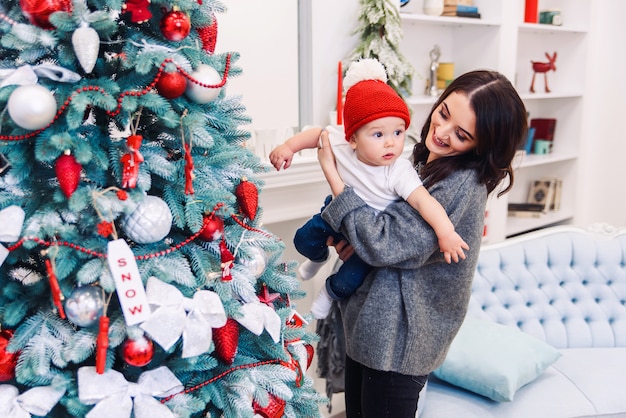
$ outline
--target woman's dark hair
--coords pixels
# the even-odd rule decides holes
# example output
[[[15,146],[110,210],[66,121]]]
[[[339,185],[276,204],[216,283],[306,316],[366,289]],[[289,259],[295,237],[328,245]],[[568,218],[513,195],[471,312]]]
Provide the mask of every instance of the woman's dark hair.
[[[471,168],[477,170],[480,182],[486,186],[489,193],[495,189],[502,180],[508,177],[508,186],[498,193],[498,197],[512,189],[514,175],[512,167],[512,161],[516,152],[522,145],[526,138],[527,128],[527,114],[524,104],[508,79],[498,72],[486,70],[476,70],[461,75],[450,84],[435,103],[424,124],[421,133],[421,141],[415,145],[413,152],[413,162],[425,164],[419,173],[427,186],[436,183],[458,169]],[[432,115],[444,100],[454,91],[467,97],[476,117],[475,137],[477,144],[473,150],[465,154],[437,159],[425,165],[430,152],[424,143],[431,124]]]

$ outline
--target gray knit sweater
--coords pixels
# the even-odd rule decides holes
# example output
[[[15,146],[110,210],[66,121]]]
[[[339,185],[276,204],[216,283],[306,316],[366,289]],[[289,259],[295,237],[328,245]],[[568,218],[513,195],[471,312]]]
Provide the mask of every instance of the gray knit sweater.
[[[348,187],[327,206],[322,216],[336,230],[341,230],[363,260],[376,268],[369,274],[360,288],[351,297],[340,303],[346,340],[346,352],[351,358],[370,368],[410,375],[425,375],[437,368],[444,360],[448,349],[462,322],[467,309],[471,284],[475,269],[482,235],[487,196],[486,187],[478,183],[477,174],[472,170],[460,170],[431,187],[429,191],[445,208],[457,231],[470,247],[466,258],[458,263],[446,264],[439,250],[436,236],[431,228],[410,205],[403,201],[391,204],[384,212],[377,213],[370,208]]]

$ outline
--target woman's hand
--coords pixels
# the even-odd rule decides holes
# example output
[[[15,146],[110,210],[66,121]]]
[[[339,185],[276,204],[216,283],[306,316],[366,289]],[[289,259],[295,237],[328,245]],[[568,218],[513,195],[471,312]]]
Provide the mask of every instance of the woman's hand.
[[[327,242],[326,240],[326,245],[330,247],[331,246],[335,247],[335,249],[339,257],[342,261],[346,261],[349,258],[354,254],[354,249],[350,243],[345,240],[341,240],[338,242],[334,241],[333,237],[328,237]]]
[[[345,185],[337,170],[334,154],[331,147],[327,131],[323,130],[320,136],[320,143],[318,147],[318,160],[331,189],[333,196],[336,196],[344,190]]]

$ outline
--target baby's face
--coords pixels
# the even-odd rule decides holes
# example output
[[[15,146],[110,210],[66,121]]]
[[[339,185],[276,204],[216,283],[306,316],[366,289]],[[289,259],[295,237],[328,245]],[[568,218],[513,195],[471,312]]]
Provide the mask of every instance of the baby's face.
[[[378,119],[368,123],[359,128],[350,140],[350,144],[355,151],[358,159],[365,164],[375,166],[382,166],[391,165],[402,153],[404,149],[405,135],[406,129],[404,120],[398,117],[391,116]]]

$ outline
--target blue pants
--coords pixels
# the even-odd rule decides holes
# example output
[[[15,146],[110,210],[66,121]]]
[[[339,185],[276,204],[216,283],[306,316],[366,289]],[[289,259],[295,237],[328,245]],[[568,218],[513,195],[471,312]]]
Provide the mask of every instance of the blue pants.
[[[296,232],[294,239],[294,244],[297,251],[310,260],[316,262],[323,262],[328,258],[329,252],[326,242],[331,235],[336,242],[345,238],[342,234],[334,231],[326,221],[321,217],[321,213],[325,207],[331,200],[331,196],[327,196],[324,205],[318,214],[315,215],[300,228]],[[326,282],[326,289],[331,297],[336,300],[340,300],[349,296],[361,285],[365,277],[373,268],[367,264],[355,254],[354,254],[344,262],[337,272],[329,277]]]

